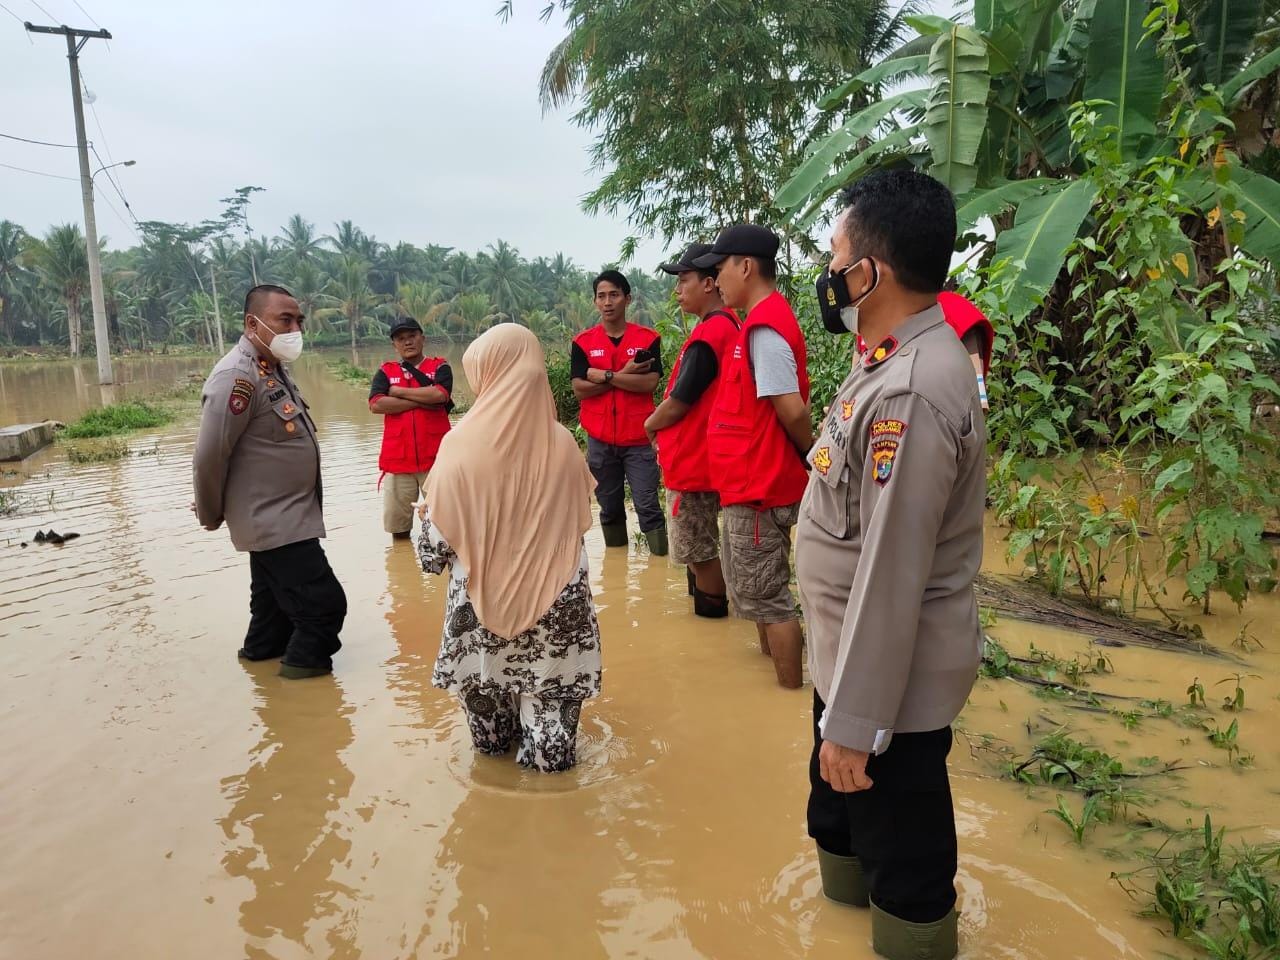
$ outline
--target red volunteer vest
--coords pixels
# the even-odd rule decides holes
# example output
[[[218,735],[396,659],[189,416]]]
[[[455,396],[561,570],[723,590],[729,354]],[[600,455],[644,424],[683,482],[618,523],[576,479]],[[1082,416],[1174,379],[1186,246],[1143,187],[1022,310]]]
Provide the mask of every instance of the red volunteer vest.
[[[786,299],[776,291],[751,310],[730,352],[711,413],[708,432],[709,467],[724,506],[743,504],[762,510],[799,503],[808,484],[805,463],[778,419],[770,398],[757,398],[757,387],[748,360],[750,330],[767,325],[785,339],[796,358],[798,382],[802,398],[808,403],[810,393],[806,346],[797,321]]]
[[[383,472],[395,474],[428,472],[433,466],[442,438],[450,429],[450,422],[445,405],[418,408],[401,413],[384,415],[384,430],[378,466]],[[418,387],[417,381],[405,371],[399,362],[389,361],[381,367],[393,386]],[[424,374],[433,375],[446,361],[442,358],[426,358],[417,367]]]
[[[696,342],[706,343],[714,352],[717,362],[717,378],[693,405],[682,420],[658,433],[658,457],[668,489],[681,492],[709,492],[715,490],[708,461],[707,431],[719,384],[738,336],[740,325],[735,314],[730,311],[715,311],[696,325],[688,337],[672,370],[664,397],[669,396],[677,380],[685,353]]]
[[[942,309],[947,322],[961,339],[975,327],[980,330],[983,344],[982,350],[984,375],[989,374],[994,338],[994,329],[991,323],[973,303],[961,295],[951,292],[943,292],[938,295],[938,302]]]
[[[598,396],[583,399],[580,404],[580,423],[587,434],[598,441],[615,446],[640,446],[649,444],[643,424],[655,409],[652,396],[614,388]],[[585,352],[590,367],[618,372],[631,361],[639,350],[649,349],[658,338],[657,331],[628,322],[622,340],[616,347],[600,323],[578,335],[573,341]]]

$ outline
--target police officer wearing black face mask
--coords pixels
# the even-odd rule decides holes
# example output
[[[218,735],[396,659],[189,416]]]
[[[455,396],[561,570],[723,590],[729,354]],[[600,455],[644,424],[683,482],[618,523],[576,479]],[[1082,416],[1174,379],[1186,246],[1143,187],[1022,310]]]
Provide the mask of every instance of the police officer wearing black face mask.
[[[795,571],[809,629],[809,666],[815,689],[808,828],[815,841],[825,894],[832,900],[872,909],[873,946],[888,960],[949,960],[957,953],[956,891],[957,844],[946,762],[952,741],[951,727],[975,681],[982,643],[973,586],[982,558],[985,485],[985,429],[973,366],[937,302],[955,244],[955,212],[950,192],[934,179],[911,171],[885,171],[866,176],[849,189],[832,239],[833,263],[817,284],[824,324],[832,333],[859,333],[865,344],[833,401],[808,458],[812,468],[797,527]]]

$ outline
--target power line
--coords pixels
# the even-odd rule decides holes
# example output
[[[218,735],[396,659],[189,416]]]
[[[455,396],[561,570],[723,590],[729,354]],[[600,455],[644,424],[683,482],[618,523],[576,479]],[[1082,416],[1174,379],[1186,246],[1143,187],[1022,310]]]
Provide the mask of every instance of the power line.
[[[64,180],[79,181],[79,177],[71,177],[34,170],[11,165],[10,164],[0,163],[0,167],[39,176]]]
[[[0,3],[0,10],[3,10],[8,13],[21,24],[25,25],[25,21],[8,7],[2,3]],[[34,45],[34,40],[28,35],[28,41]]]
[[[71,144],[63,144],[31,139],[8,134],[0,133],[0,138],[3,138],[31,144],[54,147],[75,149],[77,145]]]
[[[36,0],[31,0],[32,3],[53,22],[58,23],[62,22],[60,18],[56,17],[52,14]]]
[[[102,29],[101,24],[97,22],[79,2],[79,0],[72,0],[75,5],[98,29]]]

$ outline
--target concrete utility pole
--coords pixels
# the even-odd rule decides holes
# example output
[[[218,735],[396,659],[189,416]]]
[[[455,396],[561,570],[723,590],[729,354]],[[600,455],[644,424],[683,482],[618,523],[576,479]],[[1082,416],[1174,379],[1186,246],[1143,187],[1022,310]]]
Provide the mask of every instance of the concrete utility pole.
[[[25,29],[31,33],[65,35],[67,44],[81,179],[87,249],[99,382],[104,385],[112,383],[112,367],[94,208],[93,187],[89,166],[78,62],[78,53],[88,39],[97,38],[108,40],[113,36],[106,30],[90,31],[74,29],[66,26],[39,26],[25,21]]]

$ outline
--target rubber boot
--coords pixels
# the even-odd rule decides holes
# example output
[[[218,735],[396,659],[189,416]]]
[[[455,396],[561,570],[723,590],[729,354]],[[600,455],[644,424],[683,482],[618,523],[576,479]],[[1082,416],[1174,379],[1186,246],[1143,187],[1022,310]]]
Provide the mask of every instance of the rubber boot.
[[[283,656],[285,651],[282,649],[278,652],[269,652],[252,654],[245,648],[243,647],[238,650],[238,658],[244,660],[252,662],[259,662],[273,659],[277,659]]]
[[[687,567],[687,573],[688,595],[693,598],[696,594],[696,578],[692,568]]]
[[[726,596],[706,593],[695,587],[693,590],[694,610],[695,615],[705,618],[714,619],[728,617],[728,602]]]
[[[669,554],[668,534],[665,526],[647,532],[644,534],[649,547],[650,553],[655,556],[664,557]]]
[[[626,523],[622,522],[600,526],[606,547],[628,547],[628,535]]]
[[[327,675],[332,673],[332,668],[318,667],[306,667],[282,663],[278,675],[286,679],[308,679]]]
[[[952,960],[958,953],[957,913],[954,909],[941,919],[931,923],[912,923],[893,916],[879,909],[875,904],[871,904],[873,947],[876,953],[888,960]]]
[[[856,907],[869,907],[869,894],[859,859],[855,856],[845,856],[829,853],[818,845],[817,854],[822,882],[823,893],[826,898],[835,902]]]

